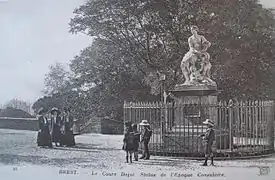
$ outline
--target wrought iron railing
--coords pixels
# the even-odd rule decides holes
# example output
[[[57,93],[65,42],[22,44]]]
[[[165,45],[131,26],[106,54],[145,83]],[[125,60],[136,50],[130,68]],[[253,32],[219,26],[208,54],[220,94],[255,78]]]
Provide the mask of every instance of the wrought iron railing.
[[[242,101],[233,103],[220,102],[216,104],[207,105],[195,104],[180,104],[170,103],[164,104],[160,102],[124,102],[124,120],[134,123],[138,123],[144,119],[149,121],[153,130],[153,134],[149,146],[152,153],[164,155],[189,156],[199,156],[203,155],[204,148],[204,144],[199,135],[205,132],[207,128],[201,123],[207,118],[212,119],[215,123],[215,128],[216,139],[214,145],[215,153],[222,155],[230,153],[234,155],[247,155],[256,154],[274,151],[274,110],[273,101]]]

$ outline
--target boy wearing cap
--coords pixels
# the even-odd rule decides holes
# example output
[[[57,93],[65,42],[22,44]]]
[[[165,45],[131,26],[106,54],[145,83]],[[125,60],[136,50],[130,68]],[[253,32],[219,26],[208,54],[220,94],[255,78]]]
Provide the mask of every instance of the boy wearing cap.
[[[141,135],[141,141],[144,145],[144,151],[142,157],[139,159],[142,159],[149,160],[150,156],[149,147],[149,142],[152,135],[152,131],[150,127],[150,125],[147,120],[142,120],[142,121],[139,125],[143,127]]]
[[[213,161],[213,157],[212,146],[215,139],[215,133],[213,128],[214,126],[213,120],[212,122],[210,119],[205,119],[207,120],[202,123],[207,125],[207,130],[205,134],[200,135],[206,143],[205,152],[205,161],[203,165],[203,166],[207,166],[207,162],[210,155],[211,158],[211,165],[214,165]]]

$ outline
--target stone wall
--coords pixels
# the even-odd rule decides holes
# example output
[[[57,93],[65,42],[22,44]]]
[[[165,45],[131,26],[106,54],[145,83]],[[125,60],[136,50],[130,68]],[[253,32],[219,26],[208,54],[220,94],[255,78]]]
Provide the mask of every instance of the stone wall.
[[[90,119],[86,124],[82,125],[80,125],[81,127],[80,126],[81,130],[81,134],[86,133],[101,133],[101,119],[99,118],[95,118],[97,117]]]
[[[11,129],[22,130],[26,130],[37,131],[38,129],[38,121],[34,118],[14,118],[6,117],[8,118],[2,117],[0,117],[0,129]]]
[[[92,133],[113,134],[123,134],[123,122],[106,119],[94,118],[90,120],[88,124],[84,125],[80,125],[81,132],[79,133]],[[37,131],[38,129],[38,123],[37,119],[33,118],[10,118],[0,117],[0,129],[7,129],[26,130]]]
[[[123,121],[118,121],[107,119],[102,119],[101,122],[101,133],[104,134],[123,134],[123,130],[124,126]]]

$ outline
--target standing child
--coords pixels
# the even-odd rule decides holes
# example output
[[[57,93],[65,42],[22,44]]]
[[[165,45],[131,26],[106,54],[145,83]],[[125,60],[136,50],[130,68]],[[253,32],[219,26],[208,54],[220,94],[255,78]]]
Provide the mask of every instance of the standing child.
[[[143,127],[141,135],[141,142],[143,143],[144,147],[144,151],[142,157],[139,159],[142,159],[149,160],[150,158],[149,145],[150,139],[152,135],[152,131],[150,127],[150,125],[147,120],[142,120],[141,124],[139,125]]]
[[[126,122],[125,124],[126,128],[126,133],[124,135],[123,143],[123,147],[122,149],[126,151],[126,161],[128,164],[129,160],[129,155],[130,157],[130,163],[132,163],[132,155],[134,151],[135,147],[134,140],[135,142],[135,137],[133,131],[133,129],[130,122]]]
[[[138,161],[138,151],[140,140],[140,133],[139,133],[137,128],[137,124],[133,124],[132,126],[135,139],[134,140],[134,157],[135,161]]]
[[[213,159],[213,155],[212,146],[215,139],[215,133],[213,127],[214,127],[214,123],[209,119],[205,119],[207,120],[202,123],[207,125],[207,130],[205,134],[200,135],[206,143],[205,152],[205,161],[203,165],[203,166],[207,166],[207,162],[209,157],[211,157],[211,165],[214,165]]]

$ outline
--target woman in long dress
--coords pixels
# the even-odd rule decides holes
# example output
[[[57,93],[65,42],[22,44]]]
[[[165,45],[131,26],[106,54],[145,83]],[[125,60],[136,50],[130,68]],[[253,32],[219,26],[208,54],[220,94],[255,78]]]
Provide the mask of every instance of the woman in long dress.
[[[37,145],[40,147],[44,147],[49,146],[47,147],[52,147],[52,144],[50,132],[50,124],[45,116],[45,111],[42,107],[38,112],[38,121],[39,127],[37,139]]]
[[[68,148],[69,147],[75,146],[75,140],[73,130],[74,120],[72,115],[71,114],[69,109],[68,108],[64,108],[64,114],[62,122],[63,120],[65,127],[65,144]]]
[[[67,140],[66,139],[65,124],[65,119],[64,121],[63,115],[61,115],[60,128],[60,134],[61,132],[60,137],[60,145],[61,147],[66,146]]]
[[[57,147],[60,146],[61,138],[61,119],[60,115],[61,113],[59,109],[57,108],[52,108],[51,112],[52,118],[51,116],[52,130],[52,142],[54,142]]]

